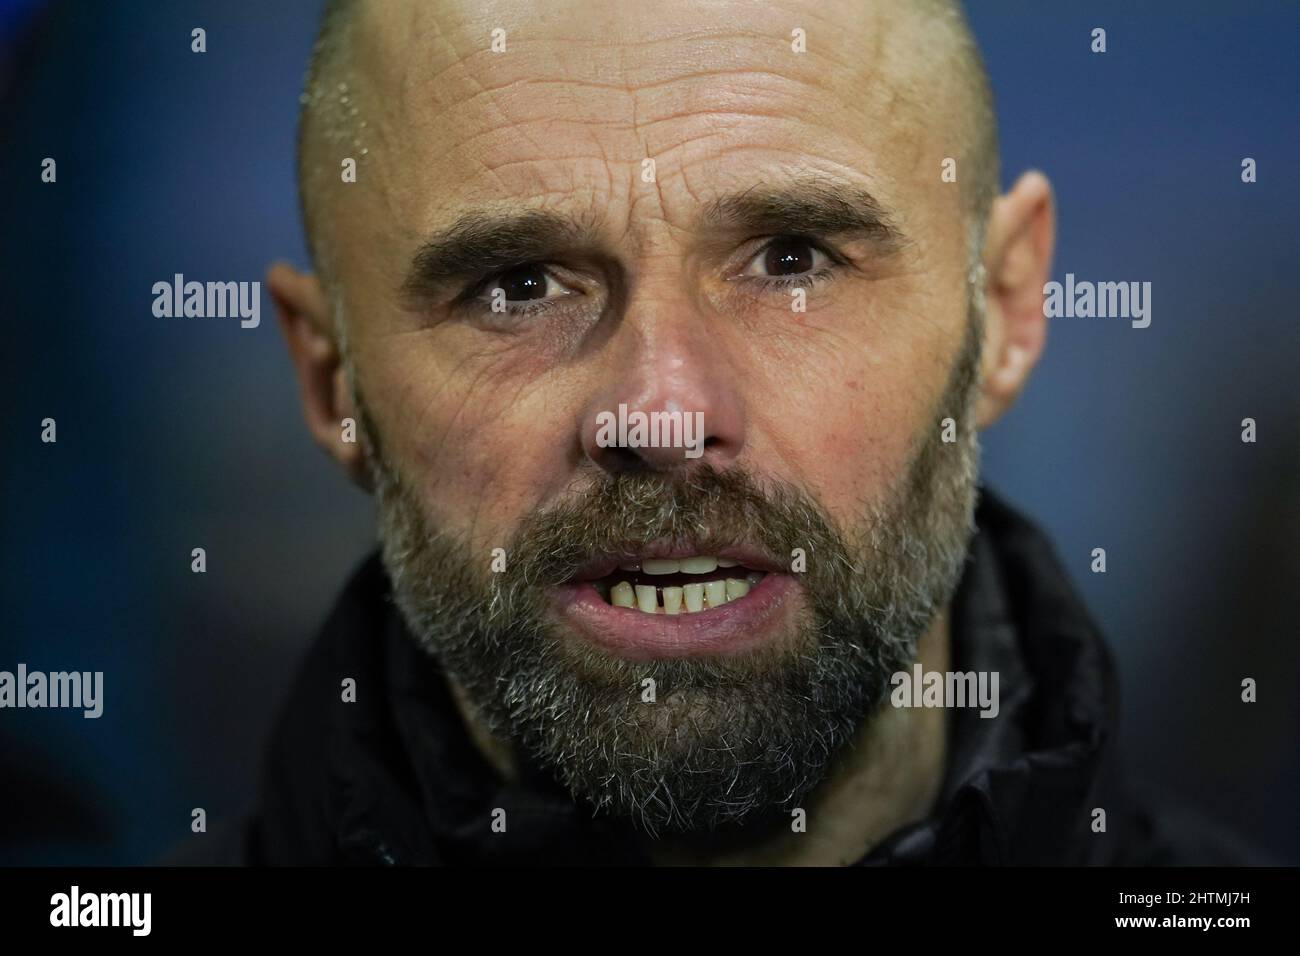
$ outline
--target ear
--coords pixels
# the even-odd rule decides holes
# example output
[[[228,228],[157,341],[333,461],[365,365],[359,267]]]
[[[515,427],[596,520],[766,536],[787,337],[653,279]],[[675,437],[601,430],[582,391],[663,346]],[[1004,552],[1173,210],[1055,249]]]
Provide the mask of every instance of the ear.
[[[1049,277],[1055,237],[1055,213],[1051,186],[1045,175],[1033,170],[1022,175],[1011,190],[993,202],[983,257],[986,274],[986,319],[985,340],[981,360],[981,388],[976,412],[978,428],[985,428],[1001,417],[1021,393],[1046,344],[1047,322],[1043,308],[1043,288]]]
[[[285,263],[276,263],[267,273],[267,285],[296,371],[304,414],[309,430],[317,445],[340,464],[349,478],[364,488],[369,488],[357,414],[348,386],[327,297],[316,275],[302,273]]]

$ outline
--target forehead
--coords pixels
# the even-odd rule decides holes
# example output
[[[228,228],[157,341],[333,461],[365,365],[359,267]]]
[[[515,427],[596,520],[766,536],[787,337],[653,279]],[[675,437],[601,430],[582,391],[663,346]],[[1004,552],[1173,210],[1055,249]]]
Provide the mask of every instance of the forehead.
[[[356,65],[382,185],[414,231],[445,223],[463,209],[523,204],[628,210],[646,190],[647,160],[653,160],[653,205],[660,217],[683,224],[703,201],[753,184],[810,172],[840,177],[868,189],[906,223],[921,163],[935,168],[923,181],[938,181],[938,158],[958,152],[942,119],[944,98],[927,66],[925,36],[905,4],[865,0],[814,7],[795,4],[567,0],[559,3],[477,2],[466,8],[447,3],[387,2],[368,5],[361,12]]]

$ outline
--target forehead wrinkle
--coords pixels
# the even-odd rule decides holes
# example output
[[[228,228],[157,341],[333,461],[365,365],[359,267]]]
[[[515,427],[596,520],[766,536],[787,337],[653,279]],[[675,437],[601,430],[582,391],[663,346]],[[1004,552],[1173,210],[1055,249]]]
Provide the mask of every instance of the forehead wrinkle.
[[[452,56],[402,91],[406,95],[429,93],[447,85],[444,73],[461,66],[474,74],[508,75],[543,82],[553,79],[621,89],[644,88],[684,76],[683,70],[697,70],[701,64],[720,64],[720,73],[734,69],[741,59],[757,52],[760,65],[779,65],[785,75],[796,69],[813,77],[823,72],[825,64],[816,64],[819,57],[834,59],[826,44],[814,44],[806,54],[795,54],[790,49],[789,24],[809,21],[809,16],[783,16],[770,31],[738,28],[729,23],[715,29],[700,25],[684,30],[671,17],[627,18],[602,8],[583,7],[581,16],[555,18],[563,33],[557,33],[550,22],[534,16],[521,22],[518,9],[476,7],[476,18],[443,16],[431,20]],[[506,28],[508,48],[506,54],[491,54],[486,45],[491,26]],[[391,31],[408,47],[423,32],[414,20],[402,31]],[[762,8],[738,5],[750,22],[758,16],[769,22],[774,17]],[[413,49],[415,56],[391,57],[430,63],[429,51]],[[476,87],[501,86],[476,75],[472,80]],[[772,46],[771,51],[755,50],[755,42]],[[851,67],[846,61],[834,60],[834,66]],[[639,34],[654,33],[649,39],[632,35],[634,30]],[[566,4],[564,9],[574,10],[583,4]],[[541,56],[531,56],[535,47]]]
[[[926,94],[940,51],[916,28],[900,28],[898,23],[919,24],[923,17],[897,16],[870,3],[854,4],[837,19],[818,8],[749,11],[747,24],[759,16],[764,29],[696,26],[684,32],[678,19],[666,16],[630,19],[607,7],[608,16],[594,15],[580,2],[562,7],[583,16],[535,16],[511,4],[478,5],[471,11],[448,4],[415,5],[403,15],[387,16],[388,3],[365,7],[366,30],[359,30],[373,122],[370,129],[384,147],[369,156],[382,174],[358,178],[368,189],[378,187],[392,217],[409,216],[411,199],[421,200],[422,187],[411,175],[410,130],[427,130],[424,140],[433,147],[425,161],[437,162],[459,147],[474,170],[489,173],[498,187],[507,188],[502,175],[508,164],[552,162],[543,146],[555,140],[510,117],[508,105],[517,85],[551,82],[619,94],[619,79],[633,88],[630,123],[611,118],[613,100],[600,104],[600,125],[642,135],[661,122],[637,97],[636,80],[645,80],[651,103],[656,91],[671,92],[676,82],[710,83],[736,97],[737,85],[718,81],[744,68],[741,61],[783,65],[769,75],[797,83],[805,73],[818,77],[818,96],[834,95],[836,108],[846,108],[870,129],[895,128],[909,117],[918,120],[947,97]],[[496,164],[479,146],[485,136],[508,131],[528,142],[529,159]],[[506,27],[509,53],[494,54],[487,50],[491,26]],[[790,51],[788,29],[798,25],[809,31],[808,53]],[[710,58],[728,65],[720,69],[681,73]],[[604,162],[608,165],[611,143],[594,136]],[[579,74],[552,80],[544,73],[560,68]],[[431,135],[458,125],[470,136]],[[771,96],[774,83],[753,84],[757,92]],[[929,147],[915,141],[910,147],[920,159]],[[402,95],[382,96],[386,81]],[[900,42],[899,33],[912,33],[917,42]],[[843,50],[853,50],[854,64],[842,59]],[[651,141],[639,155],[657,155]],[[590,102],[580,91],[570,102]],[[652,55],[664,49],[677,54],[658,58]],[[462,113],[454,107],[472,104],[476,109]],[[467,130],[476,121],[489,129]],[[500,79],[513,69],[517,80]],[[708,10],[712,15],[727,9],[725,5]],[[567,32],[546,38],[559,26]],[[431,102],[447,108],[430,111]],[[798,113],[784,117],[797,123]]]
[[[379,59],[384,63],[402,63],[399,122],[412,125],[446,119],[445,115],[414,114],[414,104],[432,100],[446,107],[464,107],[473,102],[486,108],[493,129],[516,126],[505,107],[516,85],[553,83],[595,89],[648,91],[686,81],[722,77],[735,79],[756,56],[772,78],[797,81],[805,76],[824,89],[826,76],[855,76],[854,89],[838,98],[846,107],[863,100],[863,87],[881,85],[860,83],[863,65],[880,61],[875,55],[864,56],[855,68],[833,56],[834,44],[813,43],[808,54],[790,52],[786,33],[767,34],[750,30],[701,30],[685,33],[662,17],[636,24],[639,30],[657,30],[659,35],[637,42],[628,36],[633,26],[615,16],[616,39],[610,43],[607,34],[592,41],[592,48],[575,57],[563,53],[583,37],[566,25],[567,33],[554,39],[561,47],[549,50],[553,63],[538,65],[539,58],[530,56],[530,45],[548,43],[526,28],[514,28],[508,19],[480,9],[477,21],[480,30],[496,19],[507,26],[508,54],[493,54],[485,47],[486,32],[468,44],[464,35],[474,19],[447,15],[422,17],[413,10],[402,36],[404,50]],[[447,62],[431,71],[414,69],[412,63],[429,63],[429,44],[416,41],[422,34],[450,54]],[[679,54],[668,59],[638,56],[638,47],[669,43]],[[748,37],[771,43],[774,56],[754,48]],[[590,103],[600,117],[608,120],[610,103]],[[818,60],[823,55],[849,70],[828,70]],[[870,30],[869,39],[879,50],[884,30]],[[587,16],[574,26],[604,24],[604,18]],[[693,68],[710,61],[725,64],[720,68],[702,71]],[[579,108],[590,101],[579,95],[568,102]],[[784,21],[809,20],[806,10],[803,16],[787,15]],[[457,70],[459,83],[443,75]],[[554,77],[556,65],[568,75]],[[418,29],[425,19],[432,30]],[[836,35],[848,32],[838,23]]]

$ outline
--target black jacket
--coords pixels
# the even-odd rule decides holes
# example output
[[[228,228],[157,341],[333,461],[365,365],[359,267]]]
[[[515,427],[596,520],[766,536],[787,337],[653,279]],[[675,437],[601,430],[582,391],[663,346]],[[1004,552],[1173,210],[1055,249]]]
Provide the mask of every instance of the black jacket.
[[[310,653],[274,731],[260,808],[215,862],[266,864],[548,864],[648,862],[636,837],[620,824],[585,813],[547,776],[527,766],[517,784],[502,783],[468,739],[437,664],[416,648],[389,596],[388,582],[377,556],[370,558],[351,580]],[[950,710],[950,751],[941,797],[930,819],[897,832],[873,849],[859,864],[1229,864],[1259,861],[1230,836],[1164,804],[1156,811],[1121,778],[1116,743],[1118,696],[1112,659],[1041,531],[985,490],[981,497],[969,560],[952,609],[952,669],[1000,672],[1000,715],[982,720],[974,708]],[[492,809],[506,809],[510,837],[491,833]],[[342,701],[343,679],[356,680],[356,702]],[[1093,832],[1094,808],[1106,810],[1106,832]]]

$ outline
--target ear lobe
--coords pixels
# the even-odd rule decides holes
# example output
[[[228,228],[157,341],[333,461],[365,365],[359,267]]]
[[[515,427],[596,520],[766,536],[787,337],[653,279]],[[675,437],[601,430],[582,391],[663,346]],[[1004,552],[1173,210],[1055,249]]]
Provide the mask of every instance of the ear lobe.
[[[366,488],[365,467],[358,422],[345,431],[345,419],[356,419],[333,324],[329,302],[316,275],[302,273],[285,263],[276,263],[267,273],[267,286],[296,372],[305,419],[315,443],[339,463],[354,482]]]
[[[977,409],[977,424],[981,428],[993,423],[1011,406],[1022,391],[1046,344],[1047,322],[1043,309],[1043,286],[1049,279],[1055,236],[1055,213],[1051,185],[1043,174],[1033,171],[1023,174],[1011,190],[994,201],[985,245],[986,293],[987,313],[982,365],[982,384]]]

